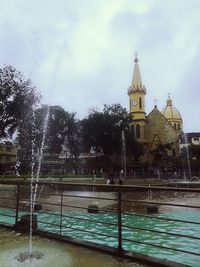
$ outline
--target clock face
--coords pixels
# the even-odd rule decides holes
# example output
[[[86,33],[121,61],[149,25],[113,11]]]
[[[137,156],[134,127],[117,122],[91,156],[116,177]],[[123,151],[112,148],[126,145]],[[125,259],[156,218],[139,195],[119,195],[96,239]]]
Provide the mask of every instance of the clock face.
[[[136,106],[137,104],[137,100],[133,100],[132,103],[133,106]]]

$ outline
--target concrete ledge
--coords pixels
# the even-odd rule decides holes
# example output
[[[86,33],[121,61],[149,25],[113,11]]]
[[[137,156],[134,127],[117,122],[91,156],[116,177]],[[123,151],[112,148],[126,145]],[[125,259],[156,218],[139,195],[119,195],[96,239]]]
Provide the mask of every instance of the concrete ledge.
[[[49,233],[41,230],[36,230],[32,233],[35,235],[47,238],[66,243],[69,243],[76,246],[79,246],[87,248],[118,257],[130,259],[142,264],[151,264],[148,266],[157,267],[192,267],[191,265],[183,264],[168,260],[156,258],[156,257],[151,256],[138,253],[126,251],[122,251],[122,253],[118,254],[118,249],[103,245],[87,241],[81,240],[76,239],[71,237],[62,236],[58,234],[53,233]],[[9,224],[5,223],[0,223],[0,227],[8,229],[13,230],[13,226]]]
[[[133,252],[126,252],[124,251],[126,257],[132,259],[138,259],[142,261],[147,263],[149,262],[155,266],[178,267],[193,267],[190,265],[188,265],[164,259],[161,259],[147,255],[137,253]]]
[[[98,251],[115,256],[128,259],[133,260],[139,263],[148,264],[153,267],[191,267],[191,265],[189,265],[183,264],[168,260],[162,259],[157,258],[152,256],[136,253],[135,252],[123,251],[119,254],[117,248],[113,248],[108,246],[99,244],[92,242],[81,240],[76,239],[71,237],[63,236],[57,235],[59,234],[45,232],[40,230],[36,230],[33,234],[37,235],[51,239],[72,244],[76,246],[79,246],[84,247]]]

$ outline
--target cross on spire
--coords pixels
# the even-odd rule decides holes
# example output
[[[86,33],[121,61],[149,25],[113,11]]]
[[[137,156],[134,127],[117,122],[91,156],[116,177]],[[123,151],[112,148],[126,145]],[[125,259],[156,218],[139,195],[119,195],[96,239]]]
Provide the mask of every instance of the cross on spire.
[[[168,93],[167,106],[172,106],[172,100],[170,94],[171,93]]]
[[[138,61],[138,53],[135,53],[135,55],[134,62],[137,63],[138,63],[139,59]]]

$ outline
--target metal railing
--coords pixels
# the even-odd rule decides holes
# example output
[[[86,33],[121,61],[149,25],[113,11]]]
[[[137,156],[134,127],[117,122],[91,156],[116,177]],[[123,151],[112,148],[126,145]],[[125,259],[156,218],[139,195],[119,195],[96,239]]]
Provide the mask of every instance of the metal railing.
[[[42,210],[35,210],[34,212],[38,217],[37,221],[38,227],[35,232],[42,234],[46,233],[53,234],[58,238],[68,238],[74,242],[82,240],[86,244],[107,249],[112,249],[117,255],[122,256],[137,252],[134,256],[143,255],[148,254],[153,259],[157,256],[154,250],[163,251],[168,251],[173,254],[195,257],[199,262],[200,254],[198,248],[200,244],[200,217],[191,218],[190,214],[186,219],[183,215],[187,212],[199,213],[200,205],[200,189],[190,188],[178,188],[158,186],[99,185],[95,184],[81,184],[57,182],[38,182],[38,199],[35,204],[40,204]],[[13,227],[20,219],[23,214],[29,213],[30,201],[30,181],[0,181],[0,224],[8,224]],[[93,205],[93,213],[88,213],[88,207]],[[175,215],[178,208],[178,216]],[[170,266],[170,262],[168,262],[166,266]]]

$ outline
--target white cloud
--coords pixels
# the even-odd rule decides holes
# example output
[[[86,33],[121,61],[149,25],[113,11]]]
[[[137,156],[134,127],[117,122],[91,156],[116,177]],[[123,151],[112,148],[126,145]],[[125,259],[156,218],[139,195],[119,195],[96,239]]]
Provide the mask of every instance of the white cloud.
[[[158,98],[158,107],[163,108],[169,91],[172,96],[174,105],[183,113],[187,130],[197,129],[197,122],[193,115],[190,106],[186,104],[190,90],[195,94],[198,90],[198,62],[197,58],[199,54],[200,40],[199,30],[200,22],[199,12],[200,4],[198,0],[183,1],[179,0],[160,1],[150,0],[103,0],[99,1],[89,0],[41,0],[0,0],[1,15],[0,20],[1,41],[0,46],[0,65],[11,64],[24,72],[28,79],[29,75],[42,93],[44,102],[60,105],[70,111],[77,111],[79,116],[85,116],[89,108],[95,106],[101,107],[105,104],[119,102],[128,108],[127,88],[130,84],[133,68],[133,59],[135,51],[139,53],[140,67],[143,81],[147,88],[147,94],[146,99],[147,111],[150,111],[154,104],[154,99]],[[197,97],[190,95],[190,105],[194,107],[195,112],[199,113],[200,109],[197,103]],[[192,83],[193,89],[189,88]]]

